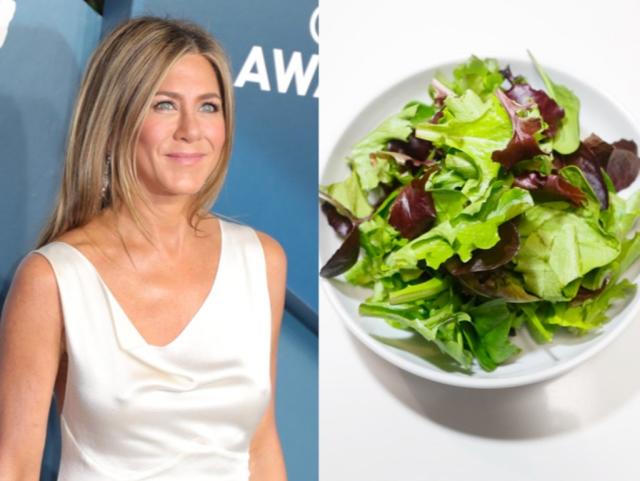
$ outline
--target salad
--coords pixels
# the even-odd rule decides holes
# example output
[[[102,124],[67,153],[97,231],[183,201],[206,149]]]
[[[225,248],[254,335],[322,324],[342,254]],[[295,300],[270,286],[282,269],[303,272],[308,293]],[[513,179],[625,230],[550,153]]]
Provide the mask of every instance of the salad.
[[[428,86],[431,103],[412,101],[387,119],[355,145],[347,157],[350,173],[345,180],[320,187],[321,209],[342,243],[320,271],[323,277],[341,276],[352,284],[371,288],[371,295],[359,306],[360,315],[379,317],[395,328],[414,331],[456,362],[467,373],[475,362],[487,372],[515,359],[521,350],[511,339],[518,330],[526,328],[538,343],[550,343],[559,329],[580,335],[598,328],[609,320],[608,311],[616,301],[631,298],[637,287],[622,276],[640,256],[640,233],[634,232],[634,223],[640,212],[640,191],[624,199],[618,193],[633,183],[640,169],[635,141],[623,139],[608,142],[594,133],[580,139],[580,101],[568,87],[554,82],[531,57],[545,87],[537,90],[524,78],[494,60],[473,57],[453,70],[453,79],[437,74]]]

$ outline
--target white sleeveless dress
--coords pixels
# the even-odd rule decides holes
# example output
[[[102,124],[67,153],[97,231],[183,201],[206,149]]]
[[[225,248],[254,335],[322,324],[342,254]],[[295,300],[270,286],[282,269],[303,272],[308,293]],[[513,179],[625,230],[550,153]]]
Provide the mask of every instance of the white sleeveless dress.
[[[215,281],[206,299],[196,314],[175,340],[163,347],[148,344],[130,321],[94,267],[80,251],[63,242],[52,242],[35,251],[45,256],[55,271],[63,311],[68,358],[68,374],[61,420],[62,452],[58,481],[202,481],[248,481],[250,441],[270,399],[270,361],[271,313],[264,255],[260,241],[252,228],[221,220],[221,256]]]

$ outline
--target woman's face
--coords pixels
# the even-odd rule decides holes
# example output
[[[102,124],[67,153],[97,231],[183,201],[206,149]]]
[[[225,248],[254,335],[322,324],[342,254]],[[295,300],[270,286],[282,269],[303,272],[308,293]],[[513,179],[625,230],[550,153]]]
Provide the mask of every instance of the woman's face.
[[[187,54],[177,61],[169,71],[152,100],[151,106],[143,122],[136,150],[136,164],[139,178],[143,188],[154,198],[160,196],[190,196],[198,192],[219,161],[226,135],[221,93],[216,74],[211,64],[203,55]]]

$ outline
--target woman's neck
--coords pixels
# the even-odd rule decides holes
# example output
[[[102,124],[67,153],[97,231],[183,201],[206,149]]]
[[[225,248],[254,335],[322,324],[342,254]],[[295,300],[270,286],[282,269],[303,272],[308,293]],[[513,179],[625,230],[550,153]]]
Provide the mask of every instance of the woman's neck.
[[[144,246],[154,248],[157,252],[170,258],[174,258],[189,248],[189,242],[194,239],[195,231],[189,222],[186,202],[160,202],[148,205],[138,199],[134,204],[144,231],[138,225],[133,215],[126,206],[122,206],[116,210],[110,208],[105,211],[104,216],[105,223],[113,227],[115,232],[127,246]]]

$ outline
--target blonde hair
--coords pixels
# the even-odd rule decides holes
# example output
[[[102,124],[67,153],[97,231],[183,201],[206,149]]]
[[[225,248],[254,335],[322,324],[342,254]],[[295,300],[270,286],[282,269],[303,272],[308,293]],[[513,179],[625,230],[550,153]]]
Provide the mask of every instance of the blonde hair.
[[[196,229],[201,217],[200,212],[211,208],[224,182],[232,146],[234,119],[233,85],[228,61],[224,52],[215,39],[203,29],[189,22],[149,17],[139,17],[122,23],[103,40],[91,57],[83,78],[76,101],[69,130],[61,187],[52,213],[36,244],[40,247],[71,229],[85,225],[106,207],[111,206],[116,209],[123,205],[131,214],[138,227],[146,233],[141,216],[134,205],[134,199],[140,194],[135,161],[135,149],[142,124],[153,97],[165,75],[175,62],[187,53],[201,54],[208,59],[214,68],[221,91],[226,137],[217,165],[189,206],[188,217],[190,225]],[[102,195],[104,177],[110,178],[106,196]],[[109,154],[111,167],[107,168],[106,159]]]

